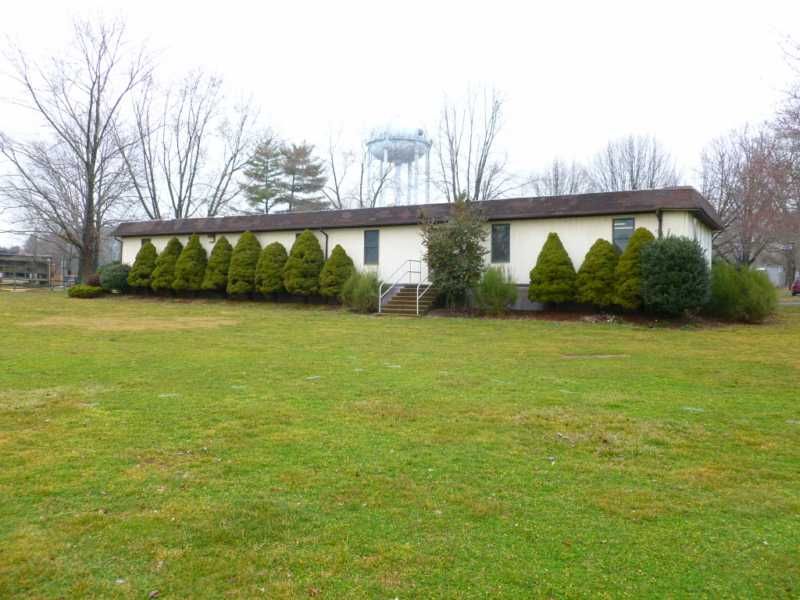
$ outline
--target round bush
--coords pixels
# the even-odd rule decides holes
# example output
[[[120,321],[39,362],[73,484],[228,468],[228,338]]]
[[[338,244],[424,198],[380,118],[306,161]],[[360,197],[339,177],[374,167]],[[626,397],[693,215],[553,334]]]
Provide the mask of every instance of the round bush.
[[[619,258],[619,251],[613,244],[603,239],[598,239],[592,246],[588,252],[577,274],[576,281],[576,297],[578,302],[589,304],[599,307],[607,307],[614,303],[614,292],[615,272]]]
[[[256,290],[260,293],[264,295],[276,294],[285,291],[283,280],[283,273],[288,256],[285,248],[280,242],[273,242],[265,247],[259,258],[256,269],[255,282]]]
[[[360,312],[375,312],[378,308],[378,298],[380,282],[377,276],[374,272],[362,272],[354,271],[342,287],[340,298],[344,305],[353,310]]]
[[[702,249],[697,241],[682,237],[668,237],[650,242],[641,251],[641,287],[643,304],[647,310],[670,316],[678,316],[699,311],[708,301],[710,289],[709,271],[706,259]]]
[[[183,249],[175,265],[175,276],[172,286],[173,290],[180,292],[195,292],[201,290],[207,263],[207,254],[205,249],[202,245],[198,236],[193,234],[186,245]]]
[[[544,303],[565,303],[575,300],[576,273],[573,265],[557,234],[552,232],[548,236],[539,255],[535,266],[530,273],[530,283],[528,294],[529,300]]]
[[[83,284],[78,284],[68,288],[67,293],[70,298],[77,298],[81,299],[96,298],[104,295],[105,291],[102,287]]]
[[[637,228],[632,235],[624,251],[620,257],[615,272],[614,297],[614,303],[629,310],[636,310],[640,308],[642,303],[641,280],[641,251],[655,239],[652,233],[645,228]]]
[[[342,286],[347,281],[354,271],[354,265],[352,260],[341,246],[337,244],[323,267],[319,277],[319,290],[321,295],[330,298],[338,298],[341,293]]]
[[[304,296],[313,295],[319,293],[319,278],[324,259],[323,252],[315,235],[310,230],[306,230],[297,237],[292,247],[284,269],[284,285],[288,293]]]
[[[131,270],[130,266],[117,262],[113,262],[105,265],[99,269],[100,283],[101,287],[106,291],[110,291],[115,290],[121,292],[127,291],[128,287],[128,278]]]
[[[246,231],[240,237],[232,253],[228,275],[227,293],[231,296],[243,296],[252,293],[255,288],[255,272],[261,250],[260,242],[252,232]]]
[[[210,255],[206,268],[201,288],[202,290],[222,292],[226,291],[228,280],[228,273],[233,249],[231,245],[225,237],[221,236],[215,243]]]
[[[517,287],[510,275],[505,269],[498,267],[488,267],[483,273],[474,291],[477,304],[481,309],[495,315],[499,315],[506,311],[508,307],[516,301],[518,296]]]
[[[154,245],[148,241],[142,245],[136,256],[134,263],[128,276],[128,283],[130,287],[137,289],[149,289],[151,285],[151,279],[157,258],[157,252]]]
[[[173,237],[168,243],[165,248],[158,256],[151,278],[151,287],[155,292],[171,291],[175,275],[175,266],[180,255],[184,247],[179,240]]]
[[[728,320],[754,323],[761,322],[774,313],[777,307],[777,299],[775,289],[766,275],[762,272],[742,266],[738,267],[723,261],[713,264],[711,279],[711,296],[705,312],[715,317]]]

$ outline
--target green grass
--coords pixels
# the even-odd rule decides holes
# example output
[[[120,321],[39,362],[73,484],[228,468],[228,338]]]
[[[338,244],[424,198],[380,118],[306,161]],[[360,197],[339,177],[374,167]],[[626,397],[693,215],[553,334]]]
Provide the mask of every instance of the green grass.
[[[784,306],[777,321],[763,326],[663,329],[619,325],[508,320],[378,318],[319,308],[254,303],[157,301],[122,297],[78,301],[50,292],[0,293],[0,598],[146,597],[156,589],[162,598],[343,598],[798,597],[800,593],[800,309]]]

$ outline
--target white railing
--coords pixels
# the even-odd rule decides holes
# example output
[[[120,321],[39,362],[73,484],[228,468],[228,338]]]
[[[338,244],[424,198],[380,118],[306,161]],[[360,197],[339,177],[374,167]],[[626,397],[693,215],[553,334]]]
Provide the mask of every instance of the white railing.
[[[412,284],[416,282],[416,313],[419,314],[419,299],[430,289],[431,285],[426,279],[423,279],[423,273],[424,261],[416,259],[408,259],[397,268],[390,276],[388,282],[381,283],[379,287],[379,300],[378,313],[382,312],[384,297],[388,294],[398,285],[402,283],[408,284]]]

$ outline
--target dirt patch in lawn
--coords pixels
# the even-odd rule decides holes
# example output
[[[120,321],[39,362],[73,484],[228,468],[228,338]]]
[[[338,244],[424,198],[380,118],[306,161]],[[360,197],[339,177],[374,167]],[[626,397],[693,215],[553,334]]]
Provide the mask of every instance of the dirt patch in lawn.
[[[177,317],[169,319],[146,317],[132,319],[109,317],[96,317],[88,319],[80,317],[66,316],[51,316],[37,321],[24,323],[28,326],[43,327],[78,327],[89,330],[100,331],[148,331],[153,330],[160,331],[206,329],[239,324],[237,320],[229,318],[209,317]]]

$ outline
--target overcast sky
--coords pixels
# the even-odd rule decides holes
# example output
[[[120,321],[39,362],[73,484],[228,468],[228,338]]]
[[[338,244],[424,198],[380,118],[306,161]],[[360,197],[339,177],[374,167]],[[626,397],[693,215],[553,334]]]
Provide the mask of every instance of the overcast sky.
[[[29,0],[4,5],[0,31],[35,55],[45,56],[68,44],[73,17],[123,17],[131,39],[145,41],[167,72],[176,74],[196,66],[222,74],[229,93],[252,95],[261,109],[261,120],[287,138],[325,145],[331,132],[341,132],[345,144],[357,144],[369,129],[389,122],[399,126],[435,129],[444,94],[457,98],[469,87],[495,87],[506,100],[504,126],[500,142],[514,169],[522,173],[540,169],[554,157],[586,159],[612,138],[631,133],[654,134],[672,152],[687,181],[692,182],[701,149],[713,138],[747,122],[755,123],[771,117],[792,77],[783,53],[788,38],[800,39],[800,1],[718,2],[694,0],[690,2],[450,2],[241,2],[95,1],[44,2]],[[19,134],[36,133],[16,109],[0,104],[0,129]],[[15,93],[5,77],[0,83],[2,97]],[[0,232],[0,245],[14,240]],[[0,216],[0,231],[10,227]]]

